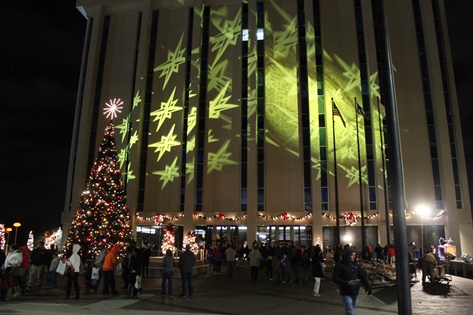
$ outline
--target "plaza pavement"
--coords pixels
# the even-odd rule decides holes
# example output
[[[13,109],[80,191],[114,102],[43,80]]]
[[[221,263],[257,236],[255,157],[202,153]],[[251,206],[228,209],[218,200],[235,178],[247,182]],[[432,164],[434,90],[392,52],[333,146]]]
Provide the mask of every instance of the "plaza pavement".
[[[81,295],[79,300],[65,300],[65,276],[58,276],[60,287],[59,291],[49,291],[45,282],[42,290],[28,291],[26,295],[12,299],[6,302],[0,302],[0,314],[26,314],[30,315],[55,314],[113,314],[117,315],[126,314],[142,315],[151,314],[177,315],[190,314],[311,314],[344,314],[342,303],[335,284],[328,280],[331,274],[327,273],[327,280],[322,282],[320,290],[321,297],[312,297],[313,279],[308,286],[301,283],[277,284],[267,279],[265,270],[260,270],[258,282],[250,281],[249,267],[236,268],[234,277],[229,277],[225,270],[219,275],[199,275],[194,277],[195,292],[193,298],[181,298],[181,279],[174,279],[174,299],[160,297],[161,278],[143,278],[143,294],[134,299],[126,298],[124,289],[120,289],[120,295],[111,297],[99,294]],[[431,285],[423,289],[420,281],[411,286],[412,314],[440,314],[444,313],[460,315],[473,314],[473,303],[471,298],[473,294],[473,280],[454,276],[449,288],[445,285]],[[374,315],[397,314],[397,295],[395,287],[383,287],[374,289],[372,295],[368,295],[361,289],[357,311],[357,315]],[[117,287],[121,287],[122,279],[117,276]],[[83,290],[83,279],[81,275],[79,282]]]

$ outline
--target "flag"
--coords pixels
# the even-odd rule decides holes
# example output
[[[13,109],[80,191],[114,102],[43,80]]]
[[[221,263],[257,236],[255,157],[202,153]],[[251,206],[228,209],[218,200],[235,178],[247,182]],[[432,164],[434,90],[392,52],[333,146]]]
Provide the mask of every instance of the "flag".
[[[359,114],[363,116],[365,116],[365,112],[361,106],[357,103],[356,104],[356,110],[357,114]]]
[[[336,116],[340,117],[341,120],[345,128],[346,126],[346,124],[336,104],[333,101],[333,115]]]

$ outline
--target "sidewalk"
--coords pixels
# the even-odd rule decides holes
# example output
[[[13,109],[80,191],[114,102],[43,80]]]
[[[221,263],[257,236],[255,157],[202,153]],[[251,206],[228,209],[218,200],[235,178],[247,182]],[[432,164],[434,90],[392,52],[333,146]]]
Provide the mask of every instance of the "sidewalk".
[[[322,282],[320,291],[321,297],[316,298],[311,295],[313,280],[306,287],[300,283],[277,284],[267,279],[265,270],[260,270],[258,282],[251,282],[249,267],[236,269],[233,277],[229,277],[225,272],[219,275],[199,275],[194,278],[195,293],[193,298],[180,298],[181,288],[181,279],[174,279],[174,298],[160,298],[161,278],[143,278],[143,294],[136,299],[126,299],[124,288],[120,290],[121,295],[117,296],[86,295],[82,294],[79,300],[65,300],[65,277],[60,277],[60,290],[53,292],[46,289],[29,292],[25,295],[0,304],[0,314],[92,314],[135,314],[139,315],[156,314],[262,314],[343,314],[344,310],[336,286],[329,280]],[[414,284],[411,288],[412,306],[413,314],[420,314],[446,313],[460,315],[471,314],[473,280],[454,276],[449,288],[443,285],[427,286],[424,291],[420,282]],[[369,296],[361,289],[357,311],[357,315],[378,315],[397,314],[397,295],[395,287],[386,287],[373,290],[373,295]],[[122,279],[117,277],[117,287],[122,286]],[[83,280],[81,276],[80,284],[83,288]]]

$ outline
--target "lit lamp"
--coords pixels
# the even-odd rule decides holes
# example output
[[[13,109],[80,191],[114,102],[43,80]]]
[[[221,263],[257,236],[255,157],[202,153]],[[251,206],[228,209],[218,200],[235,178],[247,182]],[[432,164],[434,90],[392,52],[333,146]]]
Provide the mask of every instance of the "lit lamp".
[[[424,253],[424,249],[423,234],[423,219],[430,214],[430,210],[427,206],[423,205],[421,205],[416,208],[416,213],[418,213],[421,217],[421,254],[423,257]]]
[[[16,223],[13,223],[13,225],[16,229],[15,234],[15,245],[17,241],[17,235],[18,229],[21,225],[22,224],[18,222],[14,222]]]
[[[9,246],[9,234],[12,230],[12,228],[8,228],[10,227],[6,228],[5,230],[7,234],[7,241],[6,250],[6,254],[8,254]]]

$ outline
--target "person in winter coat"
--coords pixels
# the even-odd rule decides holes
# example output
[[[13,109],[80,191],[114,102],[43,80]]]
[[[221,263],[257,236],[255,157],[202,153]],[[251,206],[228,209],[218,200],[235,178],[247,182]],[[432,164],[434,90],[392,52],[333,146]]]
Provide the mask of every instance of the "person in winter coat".
[[[30,259],[31,259],[31,265],[28,286],[31,290],[36,283],[36,289],[41,289],[42,283],[42,279],[45,273],[47,267],[48,259],[48,253],[44,246],[44,242],[41,241],[37,247],[32,251]]]
[[[135,285],[137,277],[141,275],[141,259],[138,253],[139,248],[135,247],[131,247],[130,252],[131,250],[131,256],[129,257],[128,272],[129,279],[128,280],[127,297],[130,297],[132,295],[136,298],[138,290]]]
[[[99,278],[93,285],[93,292],[96,293],[100,285],[100,282],[103,277],[103,272],[102,268],[105,258],[108,253],[108,249],[103,245],[100,245],[99,248],[100,251],[94,263],[94,267],[99,269]]]
[[[173,255],[171,249],[167,249],[165,257],[163,259],[162,263],[163,271],[163,275],[161,289],[161,297],[165,298],[166,294],[166,282],[168,282],[168,290],[169,298],[173,298],[173,287],[174,265],[174,260]]]
[[[262,257],[262,255],[258,248],[258,244],[255,244],[252,250],[248,255],[250,263],[251,275],[251,280],[257,281],[258,273],[260,264]]]
[[[236,254],[236,250],[230,245],[229,244],[226,250],[225,249],[225,254],[227,266],[228,275],[231,276],[233,276],[234,266],[235,266]]]
[[[312,258],[312,277],[313,275],[315,281],[313,289],[313,296],[318,297],[320,297],[319,291],[321,282],[325,277],[322,264],[324,264],[323,254],[319,245],[317,245],[314,249],[314,254]]]
[[[25,271],[24,275],[19,277],[18,280],[19,285],[21,294],[24,294],[26,290],[27,286],[27,280],[29,277],[30,265],[30,250],[27,246],[23,246],[22,248],[21,246],[22,254],[22,259],[21,268],[22,266],[25,270]]]
[[[215,247],[213,246],[211,246],[208,251],[207,256],[208,269],[207,272],[208,275],[212,275],[215,269],[215,260],[214,253]]]
[[[8,253],[7,257],[6,258],[2,269],[5,269],[9,267],[12,269],[21,268],[22,261],[23,257],[23,253],[21,249],[20,249],[18,245],[12,245],[12,248],[11,246],[12,251]],[[18,275],[13,276],[13,287],[15,291],[14,297],[20,296],[21,295],[21,291],[20,286],[22,276],[24,279],[25,269],[23,269],[23,275],[18,274]]]
[[[78,299],[79,297],[80,290],[78,282],[79,270],[80,272],[81,259],[78,253],[79,253],[81,246],[78,244],[73,244],[72,253],[70,257],[66,261],[66,266],[71,267],[70,272],[67,273],[66,299],[69,299],[71,291],[72,283],[74,284],[75,292],[76,294],[74,299]]]
[[[194,253],[190,251],[190,245],[187,243],[185,252],[181,256],[179,262],[181,275],[182,285],[182,293],[179,297],[186,297],[186,287],[188,287],[189,297],[193,298],[193,270],[195,265],[196,259]]]
[[[336,263],[335,268],[333,272],[332,279],[333,282],[338,284],[341,297],[344,304],[346,315],[355,315],[355,311],[360,287],[360,282],[363,284],[368,294],[371,294],[371,289],[369,281],[363,270],[356,260],[357,255],[356,250],[352,247],[348,247],[344,249],[342,260]]]
[[[115,277],[114,273],[117,266],[120,262],[118,255],[120,250],[118,246],[114,246],[106,256],[104,262],[102,266],[104,278],[104,283],[103,294],[106,295],[110,294],[114,295],[118,295],[119,291],[116,291],[115,282]]]
[[[57,291],[58,289],[58,287],[56,277],[57,274],[56,271],[58,267],[60,260],[60,259],[57,252],[54,252],[52,255],[52,260],[50,264],[48,276],[48,279],[52,286],[51,291]]]

